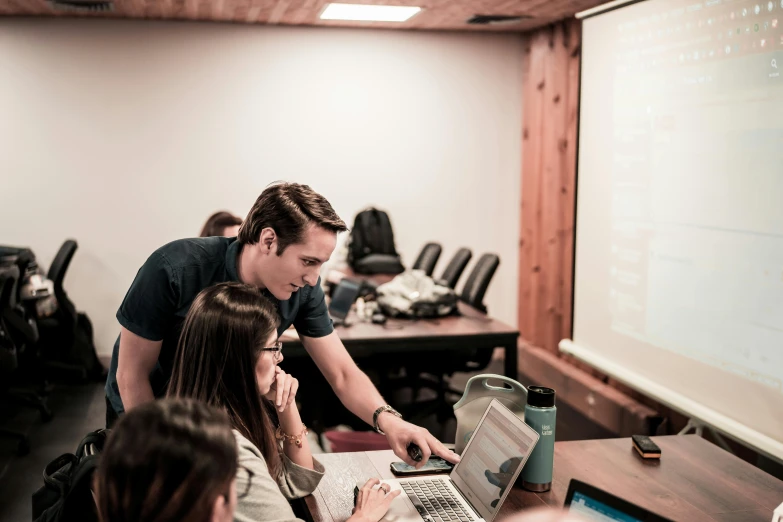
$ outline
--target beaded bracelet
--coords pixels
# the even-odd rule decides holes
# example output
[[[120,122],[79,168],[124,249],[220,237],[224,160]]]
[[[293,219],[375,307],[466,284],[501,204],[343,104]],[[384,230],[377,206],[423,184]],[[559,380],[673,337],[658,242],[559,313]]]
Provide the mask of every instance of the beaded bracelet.
[[[276,440],[283,440],[296,445],[297,447],[302,448],[302,439],[309,433],[307,428],[303,423],[303,428],[302,432],[298,435],[290,435],[283,432],[281,427],[278,426],[276,430]]]

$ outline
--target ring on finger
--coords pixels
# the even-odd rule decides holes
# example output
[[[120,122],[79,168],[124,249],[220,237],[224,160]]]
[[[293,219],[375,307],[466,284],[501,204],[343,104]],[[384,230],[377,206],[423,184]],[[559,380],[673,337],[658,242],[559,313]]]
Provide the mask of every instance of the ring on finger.
[[[388,484],[381,484],[379,487],[380,489],[384,491],[385,494],[389,494],[390,492],[390,488]]]

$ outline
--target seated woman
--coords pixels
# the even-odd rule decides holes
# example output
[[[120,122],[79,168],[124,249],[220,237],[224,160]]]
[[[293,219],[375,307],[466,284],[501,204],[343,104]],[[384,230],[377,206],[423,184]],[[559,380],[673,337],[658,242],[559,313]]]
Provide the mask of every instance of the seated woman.
[[[239,228],[242,223],[242,219],[226,211],[221,211],[215,213],[208,218],[201,231],[200,237],[210,237],[215,236],[234,237],[238,235]]]
[[[237,488],[249,493],[239,501],[235,516],[236,521],[277,522],[296,519],[288,500],[305,496],[314,491],[323,475],[323,468],[312,456],[306,436],[307,430],[302,422],[294,399],[298,388],[298,381],[277,366],[283,359],[277,332],[279,320],[275,306],[256,288],[238,283],[222,283],[203,290],[195,299],[186,317],[180,337],[168,392],[170,396],[195,398],[225,411],[229,418],[238,444],[240,470],[237,477]],[[349,520],[353,522],[376,522],[381,519],[399,490],[386,495],[389,487],[374,480],[366,484],[354,514]],[[275,415],[280,426],[274,428]]]
[[[166,399],[145,404],[129,412],[119,420],[106,441],[94,479],[94,492],[101,522],[231,522],[238,499],[234,483],[237,469],[237,447],[226,414],[194,400]]]

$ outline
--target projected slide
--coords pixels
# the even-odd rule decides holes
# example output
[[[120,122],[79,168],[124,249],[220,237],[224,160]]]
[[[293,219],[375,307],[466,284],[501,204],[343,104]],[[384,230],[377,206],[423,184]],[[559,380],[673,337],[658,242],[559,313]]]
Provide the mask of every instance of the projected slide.
[[[703,2],[653,2],[634,18],[623,17],[612,27],[613,41],[611,129],[611,189],[609,261],[611,328],[616,332],[686,355],[783,392],[783,78],[783,1],[745,2],[715,0]]]

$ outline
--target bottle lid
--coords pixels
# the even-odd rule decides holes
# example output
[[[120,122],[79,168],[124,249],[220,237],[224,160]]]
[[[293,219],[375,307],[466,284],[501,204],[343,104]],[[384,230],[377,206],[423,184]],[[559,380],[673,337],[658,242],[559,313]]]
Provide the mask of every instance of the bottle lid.
[[[555,390],[550,388],[538,386],[529,386],[528,391],[527,402],[529,406],[545,408],[555,407]]]

